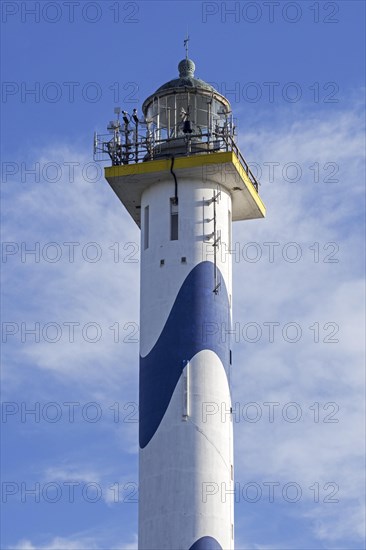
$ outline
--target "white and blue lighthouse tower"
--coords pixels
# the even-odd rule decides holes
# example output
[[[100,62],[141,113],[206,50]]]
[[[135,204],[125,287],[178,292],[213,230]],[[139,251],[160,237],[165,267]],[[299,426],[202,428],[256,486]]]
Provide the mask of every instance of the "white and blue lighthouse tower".
[[[228,550],[234,548],[234,498],[233,425],[231,415],[230,374],[233,365],[229,339],[232,311],[232,285],[231,236],[232,222],[264,217],[265,208],[258,194],[258,184],[236,145],[232,111],[228,100],[207,83],[195,77],[195,64],[187,57],[178,64],[179,76],[165,84],[144,101],[141,118],[135,110],[132,114],[116,109],[117,119],[109,124],[110,137],[95,136],[95,155],[97,159],[107,155],[113,165],[105,169],[106,179],[141,230],[140,347],[139,391],[139,523],[138,544],[139,550]]]

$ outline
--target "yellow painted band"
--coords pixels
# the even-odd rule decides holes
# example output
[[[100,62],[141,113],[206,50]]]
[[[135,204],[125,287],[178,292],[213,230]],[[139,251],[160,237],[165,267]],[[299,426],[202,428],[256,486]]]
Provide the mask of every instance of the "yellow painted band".
[[[114,166],[105,168],[105,175],[107,178],[150,173],[170,170],[171,159],[158,159],[139,163]],[[194,155],[186,157],[177,157],[174,161],[174,168],[178,169],[191,168],[207,164],[218,164],[230,162],[232,161],[232,152],[219,152],[202,155]]]
[[[248,176],[244,168],[233,151],[227,152],[220,152],[205,154],[194,155],[185,157],[177,157],[174,161],[174,169],[186,169],[193,168],[205,165],[232,163],[261,212],[265,217],[266,209]],[[106,179],[135,175],[140,175],[158,172],[170,171],[171,159],[158,159],[139,163],[114,166],[105,168],[105,175]]]
[[[239,160],[237,156],[233,153],[232,161],[237,171],[244,182],[252,197],[255,201],[264,217],[266,213],[266,209],[264,204],[256,191],[245,170]]]

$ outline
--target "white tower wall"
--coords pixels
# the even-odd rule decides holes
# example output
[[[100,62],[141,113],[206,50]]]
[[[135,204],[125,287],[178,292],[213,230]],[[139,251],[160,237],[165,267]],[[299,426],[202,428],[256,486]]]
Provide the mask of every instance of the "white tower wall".
[[[233,528],[234,518],[233,491],[233,442],[229,380],[231,357],[228,332],[231,325],[231,266],[230,245],[232,204],[230,193],[215,182],[178,178],[178,240],[170,240],[171,199],[175,194],[174,179],[170,173],[143,191],[141,203],[141,225],[140,399],[139,516],[139,550],[234,549]],[[144,223],[148,206],[148,228]],[[217,241],[215,263],[213,242]]]

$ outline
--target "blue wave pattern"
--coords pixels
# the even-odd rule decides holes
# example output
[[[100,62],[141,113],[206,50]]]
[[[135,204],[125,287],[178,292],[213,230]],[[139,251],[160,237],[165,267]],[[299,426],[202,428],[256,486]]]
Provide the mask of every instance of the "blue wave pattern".
[[[212,537],[208,536],[204,536],[199,539],[191,546],[189,550],[222,550],[222,548],[218,541]]]
[[[187,361],[199,352],[206,349],[211,350],[216,353],[221,360],[227,372],[229,364],[229,339],[225,342],[221,335],[221,325],[226,329],[230,327],[230,313],[228,295],[224,280],[220,272],[221,285],[218,294],[213,293],[214,278],[213,274],[214,266],[212,262],[204,261],[195,266],[187,276],[180,289],[164,327],[156,343],[147,356],[140,358],[139,407],[139,443],[141,448],[145,447],[154,435],[167,409],[175,388]]]

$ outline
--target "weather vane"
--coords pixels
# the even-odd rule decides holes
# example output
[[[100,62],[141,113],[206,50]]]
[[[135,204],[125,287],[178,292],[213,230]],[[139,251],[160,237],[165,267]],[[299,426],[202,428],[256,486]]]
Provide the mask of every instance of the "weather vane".
[[[188,43],[190,39],[189,34],[188,36],[188,32],[187,31],[186,39],[184,41],[184,45],[186,52],[186,59],[188,59]]]

